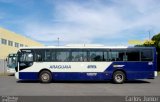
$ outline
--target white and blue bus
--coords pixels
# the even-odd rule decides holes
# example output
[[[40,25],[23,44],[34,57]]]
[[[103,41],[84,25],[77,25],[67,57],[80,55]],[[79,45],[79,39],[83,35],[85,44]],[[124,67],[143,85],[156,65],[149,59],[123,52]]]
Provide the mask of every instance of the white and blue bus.
[[[82,47],[61,46],[57,47],[39,47],[33,48],[35,47],[20,48],[17,54],[18,54],[18,66],[16,67],[16,71],[15,75],[17,79],[22,80],[39,80],[44,83],[47,83],[52,81],[53,80],[75,80],[75,81],[79,80],[83,81],[88,80],[96,81],[101,80],[112,80],[116,83],[122,83],[126,80],[143,79],[153,79],[157,76],[157,72],[156,49],[153,47],[107,47],[103,46],[99,47],[98,46],[94,47],[84,46]]]

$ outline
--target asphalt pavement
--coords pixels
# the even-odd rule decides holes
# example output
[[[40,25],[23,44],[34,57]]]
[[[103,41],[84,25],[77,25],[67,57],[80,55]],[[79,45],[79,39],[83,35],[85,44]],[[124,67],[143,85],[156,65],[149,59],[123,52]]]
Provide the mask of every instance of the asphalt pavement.
[[[12,96],[159,96],[160,94],[160,76],[156,77],[156,79],[150,79],[140,80],[128,81],[123,84],[113,84],[113,83],[109,81],[97,82],[78,82],[80,81],[75,82],[69,81],[71,82],[53,82],[48,84],[44,84],[40,83],[37,81],[17,81],[14,76],[0,76],[0,96],[7,96],[5,95]]]

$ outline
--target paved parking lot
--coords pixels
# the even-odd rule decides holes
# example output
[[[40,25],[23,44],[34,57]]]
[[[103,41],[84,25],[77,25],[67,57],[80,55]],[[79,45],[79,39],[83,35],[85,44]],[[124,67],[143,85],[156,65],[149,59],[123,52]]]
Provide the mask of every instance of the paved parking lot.
[[[42,84],[36,81],[25,81],[17,82],[17,81],[14,76],[0,76],[0,96],[6,95],[21,96],[127,96],[134,95],[136,96],[141,95],[150,96],[154,95],[159,96],[160,94],[160,76],[155,79],[150,79],[131,81],[127,82],[123,84],[114,84],[111,82],[110,81],[106,82],[55,82],[48,84]]]

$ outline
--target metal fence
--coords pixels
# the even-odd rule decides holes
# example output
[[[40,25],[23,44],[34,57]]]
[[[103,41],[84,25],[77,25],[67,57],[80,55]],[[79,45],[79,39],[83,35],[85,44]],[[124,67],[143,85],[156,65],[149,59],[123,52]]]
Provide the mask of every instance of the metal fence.
[[[6,73],[7,71],[7,63],[5,59],[0,59],[0,73]]]

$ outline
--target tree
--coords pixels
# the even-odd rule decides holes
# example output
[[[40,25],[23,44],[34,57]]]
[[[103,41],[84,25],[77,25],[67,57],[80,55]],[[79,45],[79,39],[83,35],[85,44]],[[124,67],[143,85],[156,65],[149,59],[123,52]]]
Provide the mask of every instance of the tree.
[[[135,45],[135,47],[145,47],[143,46],[147,47],[150,47],[155,46],[155,41],[153,40],[145,40],[143,44]]]
[[[155,41],[153,40],[146,40],[143,45],[146,46],[155,46]]]
[[[154,46],[158,49],[156,50],[160,49],[160,33],[158,34],[153,36],[152,39],[153,40],[155,41]]]
[[[152,39],[153,40],[155,41],[154,46],[156,47],[157,53],[157,61],[158,71],[160,71],[160,33],[158,33],[158,34],[153,36]]]

